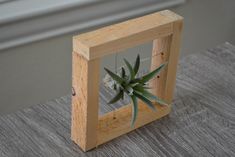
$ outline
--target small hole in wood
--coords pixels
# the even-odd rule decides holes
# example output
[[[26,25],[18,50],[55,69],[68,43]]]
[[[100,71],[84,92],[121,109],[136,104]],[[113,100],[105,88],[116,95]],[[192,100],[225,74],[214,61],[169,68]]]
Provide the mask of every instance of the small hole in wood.
[[[75,90],[72,86],[72,96],[75,96],[76,94]]]
[[[157,77],[158,78],[160,78],[159,74]]]

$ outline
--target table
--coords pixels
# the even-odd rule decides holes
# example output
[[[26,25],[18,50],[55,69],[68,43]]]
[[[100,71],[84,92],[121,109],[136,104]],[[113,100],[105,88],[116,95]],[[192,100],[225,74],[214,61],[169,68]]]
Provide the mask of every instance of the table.
[[[19,157],[23,156],[32,157],[38,156],[43,157],[59,157],[96,156],[100,157],[111,156],[115,157],[120,156],[125,157],[162,156],[172,157],[179,156],[235,156],[235,47],[229,43],[224,43],[214,48],[192,55],[187,56],[180,61],[176,84],[175,97],[173,104],[173,109],[170,115],[111,141],[102,145],[95,149],[85,153],[75,144],[70,139],[71,105],[71,94],[49,101],[43,104],[39,104],[8,115],[0,117],[0,157]],[[110,92],[105,91],[105,87],[101,87],[100,98],[101,107],[99,112],[102,114],[113,108],[103,104],[111,97]],[[120,106],[120,103],[115,106]]]

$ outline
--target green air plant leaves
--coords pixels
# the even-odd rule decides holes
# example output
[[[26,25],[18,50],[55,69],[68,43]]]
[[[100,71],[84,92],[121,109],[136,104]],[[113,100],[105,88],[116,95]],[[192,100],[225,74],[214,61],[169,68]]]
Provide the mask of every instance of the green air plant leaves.
[[[124,60],[124,61],[128,69],[130,74],[130,78],[131,80],[135,77],[135,73],[134,70],[129,62],[125,59]]]
[[[123,93],[124,95],[123,91],[119,91],[119,93],[112,99],[108,102],[108,104],[112,104],[116,102],[122,98],[123,98]]]
[[[136,86],[135,85],[134,90],[140,94],[141,94],[145,97],[147,98],[155,101],[162,105],[167,105],[167,103],[163,100],[154,95],[148,91],[147,92],[146,87],[140,86]]]
[[[124,80],[124,79],[115,74],[109,70],[105,68],[104,68],[106,71],[112,78],[114,80],[118,83],[121,84]]]
[[[137,92],[133,92],[133,95],[137,97],[144,102],[145,102],[148,107],[155,111],[156,111],[156,109],[152,102],[150,101],[152,100],[150,100],[144,96],[140,94]]]
[[[125,70],[122,66],[121,70],[122,69],[121,73],[121,77],[124,78],[125,78],[126,74],[125,75]]]
[[[162,64],[157,68],[151,72],[141,77],[136,77],[138,73],[140,65],[140,56],[138,55],[135,62],[134,66],[132,68],[132,66],[125,58],[124,61],[125,63],[129,72],[129,75],[126,74],[125,68],[121,67],[121,72],[119,75],[112,72],[106,68],[104,68],[105,70],[110,76],[114,81],[114,89],[117,93],[109,102],[109,104],[112,104],[124,98],[124,94],[125,94],[130,97],[130,98],[132,102],[132,115],[131,126],[133,127],[137,117],[138,109],[138,103],[137,99],[139,99],[145,103],[148,107],[155,111],[156,111],[156,109],[153,103],[154,102],[156,102],[162,105],[167,105],[167,103],[163,100],[154,95],[148,91],[149,87],[148,86],[148,81],[149,81],[157,75],[167,64],[165,63]]]
[[[135,123],[138,112],[138,106],[137,102],[138,104],[137,99],[134,95],[131,96],[132,104],[132,117],[131,124],[132,128],[134,124]]]
[[[166,63],[162,63],[164,64],[161,64],[158,68],[147,74],[142,77],[141,82],[144,83],[148,82],[150,80],[155,76],[157,75],[155,74],[157,74],[165,67]]]
[[[138,55],[134,66],[134,70],[135,76],[137,74],[139,69],[140,63],[140,56]]]

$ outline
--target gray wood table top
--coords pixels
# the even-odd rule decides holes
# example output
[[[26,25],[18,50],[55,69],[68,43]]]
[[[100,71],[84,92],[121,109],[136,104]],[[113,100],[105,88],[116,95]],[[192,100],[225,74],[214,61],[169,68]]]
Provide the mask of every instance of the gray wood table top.
[[[0,117],[0,157],[33,157],[37,156],[44,157],[59,157],[98,156],[102,157],[107,156],[120,156],[125,157],[164,156],[170,157],[181,156],[219,156],[223,157],[228,156],[235,156],[235,46],[225,43],[215,48],[193,55],[188,56],[181,60],[178,71],[174,103],[172,112],[167,116],[145,126],[102,145],[95,149],[85,153],[75,144],[70,139],[71,96],[69,95],[19,111],[15,113]],[[103,104],[112,96],[101,86],[100,103]],[[100,112],[101,114],[110,110],[109,105],[101,105]]]

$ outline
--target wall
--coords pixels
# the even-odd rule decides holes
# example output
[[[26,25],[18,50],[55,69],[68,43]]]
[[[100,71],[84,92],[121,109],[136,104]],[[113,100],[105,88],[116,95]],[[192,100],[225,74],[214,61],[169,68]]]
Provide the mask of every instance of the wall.
[[[235,1],[233,0],[188,0],[184,5],[171,9],[174,11],[183,16],[184,16],[184,31],[183,35],[181,57],[182,57],[191,53],[196,53],[202,50],[213,47],[226,41],[230,42],[235,45]]]
[[[71,89],[71,65],[72,37],[75,33],[65,35],[13,48],[0,51],[0,114],[8,113],[34,104],[41,103],[54,98],[70,93]],[[183,36],[181,58],[192,53],[196,53],[204,49],[216,46],[218,44],[228,41],[235,44],[235,0],[188,0],[184,5],[171,9],[185,17],[185,24]],[[151,48],[151,44],[146,44],[130,50],[131,51],[139,51],[146,57],[144,53],[146,51],[150,52]],[[102,63],[104,65],[109,65],[113,62],[114,58],[112,57]],[[133,58],[133,55],[129,55],[129,58]]]
[[[71,81],[71,34],[66,36],[60,37],[42,41],[19,47],[12,49],[5,50],[5,51],[0,53],[0,114],[8,113],[26,107],[30,105],[39,103],[59,96],[64,95],[70,92]]]

